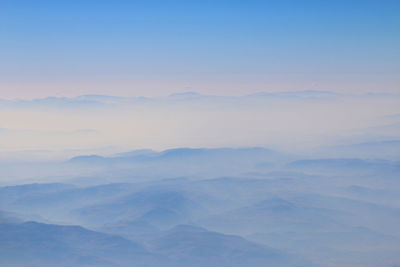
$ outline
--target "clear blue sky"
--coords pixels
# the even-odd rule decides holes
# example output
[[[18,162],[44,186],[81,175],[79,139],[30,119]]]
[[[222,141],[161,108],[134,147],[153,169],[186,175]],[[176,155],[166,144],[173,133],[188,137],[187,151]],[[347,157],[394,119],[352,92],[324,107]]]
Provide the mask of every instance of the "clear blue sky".
[[[2,0],[0,6],[0,97],[7,98],[17,97],[66,96],[94,93],[120,95],[163,95],[175,92],[188,91],[229,95],[267,91],[320,89],[325,90],[358,92],[373,91],[400,92],[400,1],[381,0],[259,1],[246,0],[238,1],[171,1],[67,0],[48,1],[32,0]]]

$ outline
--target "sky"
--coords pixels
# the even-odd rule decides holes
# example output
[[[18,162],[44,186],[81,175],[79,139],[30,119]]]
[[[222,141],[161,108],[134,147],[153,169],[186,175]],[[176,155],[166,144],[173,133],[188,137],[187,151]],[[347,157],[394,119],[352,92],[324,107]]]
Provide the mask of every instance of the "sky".
[[[345,93],[384,92],[400,93],[400,15],[400,2],[395,0],[299,1],[234,1],[170,1],[121,1],[88,0],[82,1],[2,0],[0,4],[0,98],[10,99],[19,98],[29,99],[51,96],[64,96],[69,97],[87,94],[103,94],[123,96],[158,96],[187,91],[220,95],[240,95],[263,91],[327,90]]]
[[[1,0],[0,5],[0,159],[10,159],[11,152],[35,151],[54,157],[51,151],[66,152],[70,156],[81,154],[104,154],[146,148],[159,150],[177,147],[228,147],[261,146],[275,149],[302,152],[321,146],[389,140],[397,140],[400,135],[398,115],[400,111],[400,2],[388,0],[317,1],[307,0],[212,0],[193,1],[153,0],[142,1],[106,0]],[[197,92],[197,94],[169,95],[183,92]],[[276,94],[255,94],[258,92],[271,92]],[[121,96],[115,98],[97,95]],[[282,93],[295,91],[294,95]],[[28,152],[28,158],[36,158]]]

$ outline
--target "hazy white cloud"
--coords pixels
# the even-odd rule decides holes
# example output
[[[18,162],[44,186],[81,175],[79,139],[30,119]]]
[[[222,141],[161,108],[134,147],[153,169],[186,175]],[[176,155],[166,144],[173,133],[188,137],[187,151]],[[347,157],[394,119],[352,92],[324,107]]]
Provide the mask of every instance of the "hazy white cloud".
[[[215,96],[192,93],[175,94],[167,97],[149,98],[130,98],[96,95],[90,95],[73,98],[50,98],[31,100],[1,101],[0,125],[3,129],[1,143],[3,151],[38,150],[80,150],[91,151],[100,147],[113,146],[116,152],[139,148],[165,149],[175,147],[218,147],[265,146],[294,151],[306,150],[322,145],[327,145],[348,138],[367,134],[371,137],[378,136],[383,126],[399,122],[393,114],[400,113],[400,97],[396,95],[376,94],[350,95],[316,91],[281,93],[262,93],[238,97]],[[391,138],[398,138],[397,132],[393,132]]]

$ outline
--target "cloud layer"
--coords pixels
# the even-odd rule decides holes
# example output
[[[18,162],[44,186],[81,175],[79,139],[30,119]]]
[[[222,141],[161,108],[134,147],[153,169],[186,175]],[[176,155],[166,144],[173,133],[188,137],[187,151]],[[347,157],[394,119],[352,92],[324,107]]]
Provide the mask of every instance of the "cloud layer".
[[[30,100],[0,100],[0,128],[2,153],[32,150],[69,151],[85,151],[89,153],[100,149],[113,147],[112,152],[124,151],[134,149],[149,148],[158,150],[176,147],[227,147],[264,146],[289,150],[293,152],[308,150],[324,145],[358,143],[376,141],[395,140],[400,138],[399,120],[396,114],[400,114],[400,96],[393,94],[364,94],[360,95],[342,94],[323,91],[302,91],[298,92],[262,93],[236,97],[205,95],[192,92],[175,94],[165,97],[150,98],[144,97],[132,98],[98,95],[88,95],[71,98],[58,98],[54,97]]]

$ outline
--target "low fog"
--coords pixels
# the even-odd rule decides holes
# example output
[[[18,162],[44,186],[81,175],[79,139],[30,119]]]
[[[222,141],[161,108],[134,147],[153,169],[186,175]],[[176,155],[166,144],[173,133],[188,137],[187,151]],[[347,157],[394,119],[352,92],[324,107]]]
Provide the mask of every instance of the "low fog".
[[[182,94],[157,99],[87,96],[70,99],[15,100],[1,102],[0,212],[0,266],[276,266],[400,266],[400,98],[392,95],[342,95],[318,92],[303,92],[294,94],[260,94],[256,96],[224,97]]]

